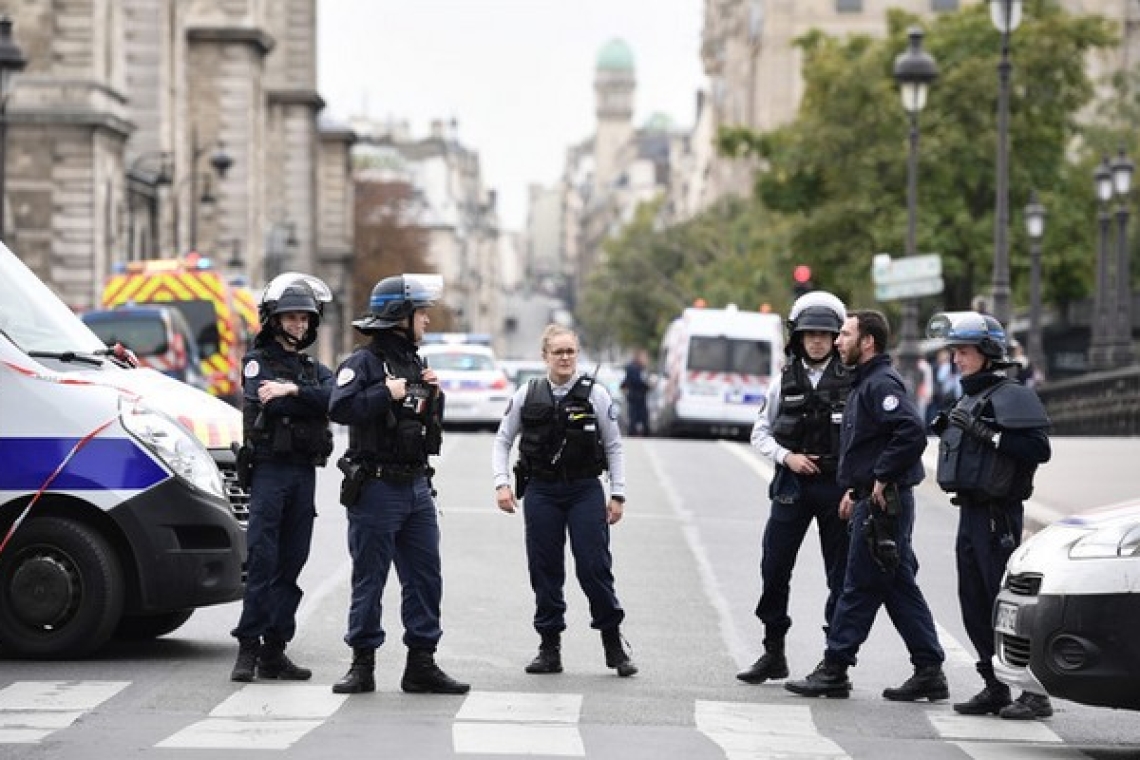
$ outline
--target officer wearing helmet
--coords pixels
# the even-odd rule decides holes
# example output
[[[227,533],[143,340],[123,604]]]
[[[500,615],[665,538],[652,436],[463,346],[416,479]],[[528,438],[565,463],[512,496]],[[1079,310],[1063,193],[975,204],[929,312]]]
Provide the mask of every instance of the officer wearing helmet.
[[[755,613],[764,625],[763,653],[752,666],[736,675],[738,679],[755,685],[789,676],[784,639],[793,622],[788,613],[790,583],[797,556],[813,519],[817,524],[829,591],[824,610],[825,631],[842,588],[846,564],[848,539],[846,521],[839,516],[837,507],[843,492],[836,481],[841,419],[850,387],[850,374],[838,357],[833,344],[847,315],[841,299],[825,291],[811,291],[796,300],[789,315],[787,357],[779,382],[770,386],[766,404],[758,417],[750,437],[753,446],[776,465],[770,488],[771,509],[763,535],[761,565],[762,592]]]
[[[434,654],[442,636],[441,621],[442,582],[439,527],[430,476],[429,457],[440,454],[444,397],[436,374],[416,352],[429,322],[428,310],[442,295],[442,278],[437,275],[407,274],[380,279],[371,292],[368,312],[352,325],[371,340],[347,358],[338,370],[329,408],[332,420],[349,426],[349,442],[345,457],[338,464],[345,476],[340,495],[348,515],[348,545],[353,563],[351,599],[345,641],[354,653],[348,673],[332,687],[335,693],[349,694],[375,691],[375,651],[387,640],[381,617],[384,586],[393,562],[403,588],[401,609],[407,658],[400,688],[409,693],[464,694],[471,687],[450,677],[435,663]]]
[[[957,712],[970,715],[997,714],[1004,718],[1028,720],[1053,714],[1048,696],[1025,692],[1013,702],[1009,687],[996,678],[993,665],[995,646],[991,615],[1008,559],[1021,540],[1025,499],[1030,496],[1035,469],[1051,457],[1048,416],[1035,391],[1005,375],[1008,366],[1006,333],[998,321],[989,315],[967,311],[936,314],[929,321],[926,334],[953,352],[953,360],[960,373],[963,395],[951,410],[940,413],[931,424],[932,431],[941,438],[936,479],[943,490],[955,494],[952,500],[960,509],[955,548],[960,607],[966,631],[978,655],[976,667],[984,682],[984,689],[966,702],[953,705]]]
[[[260,331],[252,348],[243,359],[243,448],[239,454],[243,472],[249,467],[250,504],[247,531],[247,577],[241,617],[231,634],[240,641],[237,659],[230,679],[247,683],[256,676],[263,679],[308,680],[312,671],[295,665],[284,652],[296,629],[296,613],[303,594],[296,580],[308,558],[315,516],[316,467],[324,465],[333,448],[327,410],[333,386],[332,371],[302,351],[316,340],[324,303],[332,301],[328,286],[316,277],[289,271],[266,285],[259,302]]]

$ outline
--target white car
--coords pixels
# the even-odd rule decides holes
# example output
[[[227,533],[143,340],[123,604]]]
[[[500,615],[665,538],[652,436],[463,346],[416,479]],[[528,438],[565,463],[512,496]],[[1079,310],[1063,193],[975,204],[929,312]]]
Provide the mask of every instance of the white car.
[[[488,346],[473,344],[423,344],[418,352],[436,372],[445,395],[443,424],[447,427],[467,426],[496,429],[506,409],[513,387],[503,370],[497,364],[492,350]]]
[[[1089,705],[1140,710],[1140,545],[1140,499],[1123,504],[1064,517],[1031,537],[1010,558],[994,610],[997,677],[1011,686]]]

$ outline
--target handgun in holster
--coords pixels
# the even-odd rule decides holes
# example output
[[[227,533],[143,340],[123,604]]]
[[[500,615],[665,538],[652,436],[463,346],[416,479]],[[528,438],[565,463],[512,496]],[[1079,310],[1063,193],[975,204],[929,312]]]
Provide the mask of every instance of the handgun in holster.
[[[530,475],[529,468],[526,467],[520,459],[514,463],[513,472],[515,485],[514,489],[516,498],[521,500],[524,496],[530,480]]]
[[[254,463],[253,458],[253,448],[247,444],[239,444],[234,441],[231,445],[231,449],[235,455],[235,464],[237,483],[242,489],[247,490],[251,487],[253,467]]]
[[[353,461],[343,455],[337,462],[337,466],[344,476],[340,489],[340,503],[346,507],[354,506],[359,499],[364,484],[369,476],[367,468],[361,463]]]
[[[865,535],[872,557],[881,570],[888,573],[893,573],[900,563],[897,535],[898,518],[900,507],[898,484],[888,483],[884,490],[885,507],[881,510],[877,510],[875,504],[871,502],[867,521],[865,525]]]

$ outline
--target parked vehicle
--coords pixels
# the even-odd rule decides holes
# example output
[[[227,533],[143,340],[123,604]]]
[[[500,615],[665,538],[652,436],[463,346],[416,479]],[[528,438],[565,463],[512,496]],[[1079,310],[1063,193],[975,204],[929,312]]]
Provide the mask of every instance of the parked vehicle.
[[[1119,506],[1068,516],[1036,533],[1011,555],[994,610],[996,652],[995,669],[1000,679],[1016,687],[1090,705],[1140,710],[1140,596],[1140,499]]]
[[[239,297],[220,271],[216,270],[210,260],[195,253],[182,258],[130,262],[106,281],[102,296],[102,305],[108,308],[126,304],[165,304],[180,310],[191,328],[201,356],[202,371],[206,378],[210,393],[240,408],[241,400],[241,360],[247,346],[247,327],[237,302]]]
[[[533,377],[541,377],[547,375],[547,368],[544,362],[540,360],[499,360],[498,365],[505,372],[511,384],[516,388],[526,383]]]
[[[112,309],[86,311],[79,316],[106,345],[113,346],[118,343],[133,351],[141,365],[157,370],[173,378],[203,389],[207,386],[200,367],[200,356],[196,342],[184,317],[177,309],[165,306],[144,306],[130,305]]]
[[[691,434],[733,438],[747,438],[758,413],[763,408],[769,384],[779,373],[783,361],[784,333],[782,319],[776,314],[740,310],[732,304],[723,309],[689,307],[669,326],[661,344],[657,370],[659,378],[650,395],[651,427],[657,435],[673,436]]]
[[[497,364],[492,350],[484,345],[461,343],[433,343],[420,346],[419,353],[436,372],[446,395],[443,422],[448,427],[464,426],[482,428],[497,428],[511,395],[512,387],[505,373]]]
[[[9,287],[0,304],[0,544],[0,655],[39,658],[78,658],[95,652],[113,635],[151,638],[179,628],[197,607],[234,601],[242,596],[245,541],[239,514],[247,514],[248,496],[235,483],[232,444],[241,440],[241,416],[235,409],[205,393],[148,368],[130,368],[7,248],[0,244],[0,277]]]

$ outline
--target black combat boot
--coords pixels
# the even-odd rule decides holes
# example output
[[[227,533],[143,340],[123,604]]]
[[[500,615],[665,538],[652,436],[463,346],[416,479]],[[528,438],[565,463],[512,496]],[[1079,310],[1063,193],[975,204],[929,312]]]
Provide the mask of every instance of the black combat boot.
[[[784,639],[769,639],[765,638],[764,643],[765,653],[753,663],[751,667],[736,674],[736,678],[746,683],[753,684],[762,684],[768,680],[777,680],[787,678],[789,673],[785,652]]]
[[[812,673],[802,680],[785,682],[785,689],[792,692],[803,696],[814,697],[848,698],[852,687],[846,672],[848,667],[836,662],[830,662],[825,658]]]
[[[625,641],[618,627],[601,631],[601,636],[604,649],[606,666],[615,669],[620,677],[628,677],[638,673],[638,668],[632,660]]]
[[[525,668],[526,672],[532,674],[546,674],[561,673],[563,669],[560,654],[560,633],[542,633],[540,646],[537,655]]]
[[[1009,687],[997,679],[991,664],[977,664],[976,669],[983,678],[985,684],[985,688],[966,702],[953,704],[953,708],[958,714],[970,715],[999,714],[1003,708],[1011,704],[1011,693]]]
[[[302,681],[311,679],[312,673],[310,669],[296,666],[285,653],[285,644],[280,642],[266,641],[261,650],[257,665],[257,674],[259,678],[274,680]]]
[[[260,640],[256,638],[241,638],[239,642],[239,650],[236,661],[231,673],[231,681],[247,683],[253,681],[261,647]]]
[[[929,665],[915,668],[914,674],[899,687],[884,689],[882,695],[886,700],[912,702],[927,698],[930,702],[947,699],[949,694],[947,681],[940,665]]]
[[[1023,691],[1019,697],[1008,705],[1000,710],[999,715],[1002,719],[1017,720],[1030,720],[1049,717],[1053,715],[1053,709],[1048,696]]]
[[[353,648],[353,661],[348,671],[342,679],[333,685],[332,692],[340,694],[349,694],[371,692],[375,691],[374,671],[375,667],[375,650],[371,648]]]
[[[402,691],[409,693],[466,694],[470,688],[469,684],[456,681],[440,669],[434,660],[434,650],[422,649],[408,649],[406,667],[401,682]]]

